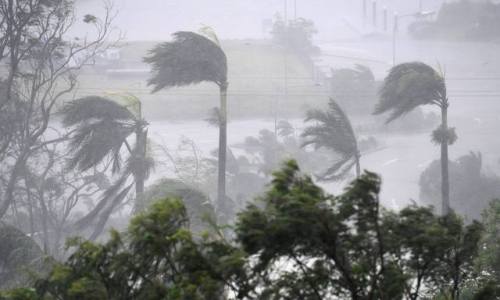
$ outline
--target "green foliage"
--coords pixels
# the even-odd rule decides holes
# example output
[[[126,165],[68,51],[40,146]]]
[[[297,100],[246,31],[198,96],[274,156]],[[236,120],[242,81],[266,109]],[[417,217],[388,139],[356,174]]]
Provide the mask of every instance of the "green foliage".
[[[221,299],[225,289],[235,299],[326,299],[335,298],[360,300],[369,299],[429,299],[435,295],[444,299],[459,299],[459,291],[463,290],[474,271],[473,264],[483,227],[478,222],[465,226],[460,218],[453,214],[443,217],[435,216],[431,208],[410,206],[399,212],[387,212],[380,205],[379,195],[382,181],[375,173],[366,172],[349,185],[341,195],[333,196],[326,193],[308,176],[301,173],[296,161],[287,161],[281,170],[274,173],[273,179],[266,193],[240,213],[235,228],[236,237],[233,246],[226,241],[209,237],[194,239],[188,228],[188,215],[182,201],[174,199],[163,199],[134,217],[125,233],[112,232],[108,242],[101,244],[75,239],[70,244],[74,252],[65,263],[55,267],[48,277],[38,281],[34,290],[20,290],[6,293],[4,297],[18,294],[20,299]],[[477,299],[483,299],[497,292],[493,284],[480,287]]]
[[[241,271],[243,257],[241,252],[225,243],[205,239],[195,242],[188,228],[188,220],[185,208],[180,200],[166,199],[156,203],[149,209],[133,218],[127,231],[123,234],[113,231],[108,242],[101,245],[75,238],[68,244],[74,251],[65,263],[57,265],[46,278],[39,280],[35,286],[37,291],[25,290],[10,292],[7,299],[218,299],[223,291],[222,284],[225,280]],[[26,292],[27,297],[13,298],[9,295]],[[32,296],[36,291],[36,297]]]
[[[143,58],[145,62],[151,64],[153,75],[148,81],[148,85],[153,86],[153,93],[164,88],[194,84],[206,81],[215,83],[220,86],[226,85],[227,79],[227,59],[225,54],[221,48],[216,43],[201,35],[191,32],[185,32],[181,31],[173,34],[174,40],[171,42],[166,42],[158,45],[150,51],[149,56]]]
[[[480,227],[477,223],[464,227],[460,219],[454,215],[444,218],[435,216],[430,208],[409,207],[398,213],[385,212],[379,204],[380,179],[375,174],[367,172],[349,186],[343,195],[335,197],[325,194],[309,177],[300,174],[295,162],[288,162],[282,171],[276,173],[270,189],[261,200],[263,205],[251,205],[239,215],[236,232],[243,249],[254,259],[254,284],[263,287],[260,296],[266,299],[320,299],[333,295],[341,298],[360,299],[398,299],[405,298],[416,299],[426,291],[448,290],[452,293],[461,288],[466,276],[470,274],[472,262],[478,242]]]
[[[415,62],[405,63],[396,66],[391,69],[389,74],[385,79],[382,87],[380,91],[380,100],[375,109],[374,114],[379,114],[392,112],[386,122],[388,123],[408,113],[420,105],[435,104],[440,104],[446,96],[446,88],[444,78],[432,68],[424,63]]]
[[[158,199],[173,198],[177,198],[182,200],[183,204],[186,208],[187,214],[189,216],[190,228],[194,233],[200,233],[208,229],[208,220],[215,220],[215,212],[209,198],[199,190],[177,180],[169,179],[162,179],[150,186],[149,186],[137,200],[134,208],[135,212],[139,212],[143,211],[151,205]]]
[[[477,262],[477,266],[480,272],[485,276],[487,280],[494,282],[500,282],[500,226],[499,228],[500,220],[500,200],[496,199],[491,201],[489,206],[484,211],[482,220],[485,228],[485,232],[481,241],[481,246]]]
[[[307,116],[305,122],[315,122],[315,124],[305,128],[301,136],[305,138],[304,146],[313,145],[316,151],[320,148],[325,148],[334,152],[338,157],[330,167],[322,174],[318,176],[319,179],[326,181],[343,179],[355,165],[359,166],[360,153],[356,136],[352,127],[350,120],[338,104],[332,99],[329,100],[329,110],[325,112],[320,110],[311,110],[307,112]]]

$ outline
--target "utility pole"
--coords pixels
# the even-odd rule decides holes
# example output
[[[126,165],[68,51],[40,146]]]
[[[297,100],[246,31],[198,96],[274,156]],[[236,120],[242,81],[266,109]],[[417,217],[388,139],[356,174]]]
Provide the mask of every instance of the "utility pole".
[[[297,0],[294,0],[294,20],[298,19],[297,18]]]
[[[397,65],[396,64],[396,37],[398,29],[399,24],[399,17],[397,12],[394,13],[393,30],[393,39],[392,43],[393,61],[393,66]]]
[[[288,1],[286,0],[284,0],[284,20],[285,26],[288,26]]]
[[[367,5],[367,0],[362,0],[363,2],[362,12],[363,26],[366,26],[367,20],[367,13],[368,15],[367,10],[368,10]]]
[[[377,4],[376,0],[373,0],[372,5],[372,17],[373,25],[376,29],[377,25]]]
[[[383,28],[384,32],[386,32],[388,28],[388,14],[387,7],[384,6],[383,11]]]

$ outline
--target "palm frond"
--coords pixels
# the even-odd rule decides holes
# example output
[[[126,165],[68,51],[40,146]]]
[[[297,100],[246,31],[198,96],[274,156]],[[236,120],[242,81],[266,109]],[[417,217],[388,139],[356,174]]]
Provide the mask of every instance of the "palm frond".
[[[69,146],[73,154],[69,161],[69,168],[77,168],[83,172],[101,163],[106,157],[111,156],[113,161],[113,170],[115,173],[120,170],[121,164],[121,160],[120,151],[126,140],[135,130],[135,126],[130,126],[113,120],[103,119],[93,123],[85,123],[79,126],[71,138]]]
[[[208,38],[196,33],[181,31],[173,34],[174,39],[170,42],[161,43],[151,50],[148,56],[144,58],[145,62],[151,64],[153,76],[148,80],[148,85],[153,86],[153,93],[165,88],[188,85],[199,83],[204,81],[213,82],[219,85],[225,84],[227,80],[227,59],[225,54],[219,46]]]
[[[80,230],[84,229],[90,225],[92,225],[94,220],[98,217],[103,210],[105,210],[106,206],[110,204],[113,200],[120,192],[127,181],[131,174],[132,173],[125,173],[117,179],[103,194],[101,198],[95,207],[86,215],[77,221],[75,223],[75,227]]]
[[[115,102],[105,98],[97,96],[89,96],[71,102],[67,104],[62,108],[61,112],[63,116],[63,125],[68,127],[72,126],[95,119],[102,120],[135,120],[134,115],[125,107],[120,105]]]
[[[382,114],[390,111],[391,113],[386,122],[388,123],[406,114],[421,105],[432,104],[441,101],[441,98],[446,95],[446,87],[443,77],[431,67],[423,63],[417,62],[411,62],[398,65],[392,68],[387,76],[379,93],[380,99],[375,109],[374,114]]]
[[[222,118],[220,110],[218,107],[215,107],[210,110],[209,115],[205,120],[208,124],[214,127],[220,127],[221,122]]]
[[[113,212],[113,210],[121,204],[126,197],[130,191],[134,184],[132,184],[134,183],[130,184],[118,193],[111,202],[106,209],[103,210],[95,227],[95,228],[90,237],[90,240],[95,240],[102,232],[106,223]]]
[[[319,181],[338,181],[342,180],[346,178],[350,171],[356,164],[356,160],[352,157],[343,157],[336,162],[330,167],[326,170],[320,175],[315,175]]]
[[[126,164],[126,168],[128,173],[129,172],[140,178],[146,179],[149,178],[151,170],[154,168],[155,162],[153,158],[149,156],[144,157],[140,155],[132,155],[127,159]]]
[[[306,127],[302,134],[302,136],[305,140],[302,146],[313,145],[315,149],[326,148],[331,150],[343,156],[351,156],[356,155],[358,151],[357,140],[350,121],[338,104],[332,99],[330,99],[328,111],[312,110],[308,111],[305,121],[306,122],[316,121],[316,124]]]

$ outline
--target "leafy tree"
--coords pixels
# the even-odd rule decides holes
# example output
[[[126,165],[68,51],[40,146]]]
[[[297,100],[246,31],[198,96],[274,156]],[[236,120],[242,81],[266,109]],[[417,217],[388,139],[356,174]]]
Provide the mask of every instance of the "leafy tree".
[[[477,220],[481,220],[481,214],[488,206],[490,201],[495,198],[500,197],[500,178],[493,174],[486,174],[483,169],[482,154],[472,152],[458,158],[454,161],[449,161],[450,183],[450,197],[454,200],[450,207],[459,214],[465,216],[468,221]],[[439,205],[441,197],[440,176],[440,164],[439,160],[435,160],[421,173],[419,181],[420,189],[420,200],[423,204],[436,206]]]
[[[278,15],[273,24],[271,34],[274,41],[275,42],[298,53],[299,55],[307,57],[312,54],[316,54],[319,52],[319,48],[313,45],[312,38],[317,32],[314,23],[310,20],[302,18],[298,18],[291,20],[284,20]]]
[[[482,281],[483,280],[499,283],[500,281],[500,230],[499,226],[500,222],[500,200],[496,199],[491,201],[489,206],[484,211],[482,220],[485,228],[485,231],[481,241],[481,246],[477,262],[477,266],[479,270],[483,275]]]
[[[306,140],[302,146],[314,145],[315,149],[324,148],[331,150],[339,156],[338,160],[322,174],[319,178],[326,181],[343,179],[354,165],[356,169],[356,176],[359,177],[361,172],[360,161],[361,154],[359,150],[357,138],[349,119],[339,105],[332,99],[329,100],[329,110],[325,112],[320,110],[311,110],[307,112],[306,122],[315,121],[317,123],[305,128],[302,135]]]
[[[77,223],[77,227],[85,227],[98,217],[98,223],[91,236],[94,239],[99,235],[112,212],[125,198],[134,185],[137,198],[144,192],[144,182],[148,178],[150,169],[153,164],[152,158],[147,155],[147,122],[139,116],[135,116],[128,108],[108,99],[96,96],[89,96],[69,103],[62,109],[63,119],[63,124],[68,127],[76,127],[75,131],[70,140],[70,147],[72,154],[69,164],[69,168],[76,168],[81,171],[86,171],[95,167],[109,159],[112,173],[120,173],[119,178],[105,192],[103,197],[90,213]],[[124,147],[129,154],[124,167],[122,169],[122,151]],[[127,140],[131,135],[135,135],[135,143],[132,147]],[[132,183],[128,183],[128,179],[131,175],[134,179]]]
[[[386,122],[388,123],[406,114],[416,108],[422,105],[435,105],[439,107],[441,111],[441,125],[432,133],[432,141],[441,145],[441,177],[442,199],[442,213],[446,216],[450,211],[449,178],[448,163],[448,146],[454,143],[456,139],[455,128],[448,128],[448,109],[449,103],[447,95],[447,91],[444,76],[429,66],[420,62],[412,62],[398,65],[392,68],[386,78],[380,91],[380,100],[375,109],[374,114],[379,114],[392,112]]]
[[[94,18],[94,22],[87,22],[93,38],[77,39],[68,40],[68,34],[77,21],[75,16],[73,1],[65,0],[52,1],[40,0],[17,1],[9,0],[0,2],[0,49],[1,73],[6,77],[0,79],[2,83],[0,87],[0,154],[2,182],[0,208],[0,219],[6,214],[22,193],[21,185],[23,172],[27,167],[35,165],[33,161],[47,145],[54,145],[65,138],[64,133],[58,133],[55,138],[47,133],[51,128],[50,124],[57,104],[66,96],[71,94],[77,84],[79,71],[95,57],[107,49],[112,44],[107,41],[111,34],[112,8],[107,5],[103,19]]]
[[[158,181],[147,188],[143,194],[139,197],[135,203],[134,210],[137,213],[144,211],[154,203],[158,199],[174,198],[181,199],[185,208],[190,221],[189,228],[195,233],[200,233],[207,230],[210,221],[215,220],[215,211],[211,203],[209,198],[200,191],[178,180],[164,178]]]
[[[73,241],[74,251],[68,261],[57,266],[49,276],[38,281],[34,290],[20,290],[9,293],[24,299],[219,299],[226,288],[233,299],[400,299],[427,299],[435,295],[450,295],[450,299],[459,299],[459,292],[470,274],[482,227],[477,222],[466,226],[454,213],[441,217],[434,215],[431,208],[411,206],[399,212],[388,212],[381,207],[379,196],[381,180],[376,174],[366,172],[348,186],[343,194],[335,196],[325,193],[309,176],[302,174],[294,161],[288,161],[281,170],[275,173],[267,192],[239,214],[235,229],[236,234],[234,244],[206,234],[196,240],[188,229],[188,215],[180,200],[165,199],[156,203],[149,209],[135,217],[125,233],[112,232],[110,241],[101,245],[79,240]],[[492,294],[491,287],[481,292]]]
[[[0,289],[4,289],[17,287],[25,285],[29,283],[31,278],[29,272],[42,271],[47,265],[45,264],[44,255],[42,251],[35,241],[19,230],[0,221]]]
[[[242,252],[226,243],[211,240],[204,238],[196,242],[187,227],[189,223],[185,208],[180,200],[166,199],[155,203],[152,207],[133,218],[127,231],[122,234],[112,230],[110,240],[104,244],[96,244],[78,239],[71,241],[69,245],[75,250],[64,264],[57,265],[46,278],[38,280],[35,291],[25,290],[18,290],[19,299],[219,299],[223,293],[222,284],[226,283],[231,284],[237,282],[243,262]]]
[[[153,93],[165,88],[195,84],[206,81],[214,83],[219,87],[220,93],[219,128],[218,186],[217,207],[225,201],[226,195],[226,162],[227,140],[227,90],[228,86],[227,75],[227,58],[218,41],[215,35],[208,30],[213,39],[210,39],[202,35],[191,32],[177,32],[173,34],[174,40],[160,44],[151,50],[149,56],[145,57],[144,61],[151,64],[153,73],[147,84],[153,86]]]
[[[276,173],[270,188],[262,199],[263,203],[250,206],[240,214],[236,229],[238,238],[243,248],[255,261],[255,285],[264,287],[260,295],[272,299],[323,299],[333,295],[343,298],[358,299],[417,299],[433,292],[445,290],[454,295],[452,299],[458,299],[458,292],[472,272],[472,267],[482,227],[477,223],[466,226],[453,214],[442,217],[435,216],[430,208],[408,207],[398,213],[385,212],[380,206],[378,196],[381,181],[375,174],[366,172],[350,185],[343,195],[335,197],[326,194],[307,176],[301,175],[296,164],[290,161],[283,170]]]

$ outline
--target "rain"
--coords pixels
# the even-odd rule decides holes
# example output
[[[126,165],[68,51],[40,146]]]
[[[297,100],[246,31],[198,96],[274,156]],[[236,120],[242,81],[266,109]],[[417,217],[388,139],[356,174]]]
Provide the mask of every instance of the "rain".
[[[500,299],[500,138],[500,0],[210,0],[0,0],[0,299],[454,299]]]

